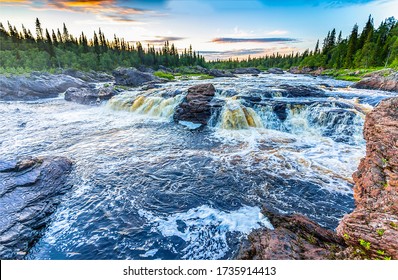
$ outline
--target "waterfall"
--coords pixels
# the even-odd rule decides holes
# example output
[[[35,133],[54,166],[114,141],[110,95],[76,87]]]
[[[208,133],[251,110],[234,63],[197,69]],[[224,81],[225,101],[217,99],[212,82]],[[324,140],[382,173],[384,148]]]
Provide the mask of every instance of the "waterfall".
[[[174,97],[166,98],[159,96],[147,96],[141,95],[135,96],[130,94],[114,96],[108,103],[110,108],[117,110],[123,110],[137,113],[138,114],[143,114],[158,117],[170,118],[173,114],[176,107],[183,99],[183,95],[178,95]]]
[[[261,119],[253,109],[245,106],[241,104],[239,100],[230,99],[226,99],[226,103],[224,106],[221,116],[221,120],[220,127],[224,129],[238,130],[239,129],[247,129],[251,127],[263,127]]]

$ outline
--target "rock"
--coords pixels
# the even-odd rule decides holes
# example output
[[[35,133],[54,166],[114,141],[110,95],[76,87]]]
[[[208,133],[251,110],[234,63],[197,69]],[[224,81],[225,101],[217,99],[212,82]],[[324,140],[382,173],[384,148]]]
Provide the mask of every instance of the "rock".
[[[63,157],[39,157],[35,158],[30,157],[17,161],[0,161],[0,207],[1,211],[0,224],[0,259],[21,259],[25,256],[42,234],[42,229],[44,229],[50,220],[50,216],[56,209],[62,196],[71,186],[66,183],[66,176],[71,169],[72,165],[71,161]]]
[[[258,69],[253,67],[248,67],[250,68],[239,68],[232,70],[232,74],[248,74],[257,75],[261,73],[262,72]]]
[[[383,70],[375,72],[374,72],[365,76],[362,80],[353,85],[353,87],[363,89],[372,89],[389,91],[398,92],[398,72],[390,70]]]
[[[222,70],[214,69],[210,69],[212,70],[209,70],[208,74],[214,77],[236,77],[235,75],[229,72]]]
[[[173,117],[176,122],[184,121],[198,124],[207,125],[208,122],[211,116],[211,102],[215,94],[215,87],[211,84],[201,84],[192,87],[188,89],[188,93],[180,105],[176,109]]]
[[[167,73],[173,73],[173,70],[170,68],[168,68],[162,65],[159,65],[159,69],[157,70]]]
[[[323,90],[316,87],[310,86],[301,85],[293,86],[285,84],[283,84],[278,87],[282,90],[280,92],[283,98],[284,97],[290,97],[294,98],[299,97],[326,97],[326,96]]]
[[[71,69],[67,69],[62,72],[63,74],[76,78],[80,79],[84,81],[93,83],[94,82],[112,82],[114,79],[114,77],[105,73],[101,72],[92,71],[86,72],[82,72],[77,70]]]
[[[352,175],[355,183],[354,196],[356,207],[352,213],[344,216],[337,229],[339,235],[345,237],[346,241],[351,247],[351,258],[379,258],[390,257],[398,260],[398,97],[384,100],[371,112],[366,117],[364,128],[364,137],[367,142],[366,147],[366,156],[360,162],[358,170]]]
[[[99,105],[103,100],[108,100],[112,97],[117,94],[117,92],[112,85],[107,87],[95,88],[69,88],[65,93],[65,100],[87,105]]]
[[[284,74],[284,71],[282,69],[278,68],[270,68],[266,71],[268,71],[268,73],[273,74]]]
[[[161,79],[160,79],[152,74],[153,73],[141,72],[134,68],[119,68],[115,70],[112,73],[115,78],[115,85],[130,86],[135,87],[144,85],[150,83],[160,83],[165,81]]]
[[[248,237],[248,241],[242,245],[238,254],[237,259],[252,260],[303,260],[336,259],[340,258],[339,253],[346,248],[344,240],[331,231],[323,228],[303,215],[296,214],[286,216],[275,213],[272,210],[264,209],[263,212],[269,219],[274,229],[263,228],[253,231]]]
[[[13,101],[21,100],[28,101],[44,98],[53,98],[58,97],[59,94],[64,92],[71,87],[80,88],[87,87],[87,83],[80,79],[69,76],[68,75],[60,74],[55,75],[42,73],[32,73],[29,77],[23,76],[15,76],[7,77],[3,75],[0,75],[0,100]]]

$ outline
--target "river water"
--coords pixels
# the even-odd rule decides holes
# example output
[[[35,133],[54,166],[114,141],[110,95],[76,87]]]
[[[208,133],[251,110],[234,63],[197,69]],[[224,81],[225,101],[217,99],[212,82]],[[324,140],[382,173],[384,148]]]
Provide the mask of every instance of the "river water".
[[[69,178],[73,188],[66,194],[40,240],[28,254],[27,259],[233,259],[242,240],[255,228],[272,226],[260,210],[263,205],[283,213],[303,213],[323,226],[333,229],[344,214],[354,209],[351,175],[366,152],[362,132],[365,113],[389,94],[385,92],[350,89],[348,82],[302,76],[262,74],[258,77],[243,75],[236,78],[218,78],[210,81],[217,89],[216,98],[224,103],[221,111],[214,113],[209,126],[200,131],[172,122],[172,116],[175,108],[185,95],[188,87],[205,81],[180,81],[164,84],[160,88],[144,91],[139,89],[125,92],[100,106],[86,106],[64,101],[62,97],[31,102],[0,102],[0,156],[5,159],[14,159],[20,156],[65,156],[73,160],[74,168]],[[324,91],[325,96],[300,97],[284,96],[282,88],[284,84],[292,86],[310,86]],[[285,108],[282,114],[274,108]]]

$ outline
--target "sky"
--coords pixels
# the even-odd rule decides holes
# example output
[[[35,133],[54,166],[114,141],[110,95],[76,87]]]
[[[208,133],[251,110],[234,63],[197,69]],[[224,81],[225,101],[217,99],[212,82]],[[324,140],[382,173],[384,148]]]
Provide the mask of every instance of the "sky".
[[[108,39],[112,39],[114,34],[128,41],[159,46],[167,39],[180,50],[191,46],[209,60],[215,59],[256,57],[278,52],[282,54],[313,49],[318,38],[321,42],[330,29],[336,28],[337,32],[342,31],[344,37],[348,36],[354,24],[358,24],[361,31],[371,13],[376,27],[385,19],[392,16],[398,19],[398,0],[246,0],[132,0],[93,0],[77,1],[63,0],[59,1],[47,0],[22,0],[6,1],[0,0],[0,21],[6,26],[8,21],[20,30],[22,24],[33,32],[35,28],[35,18],[39,18],[43,28],[54,29],[61,28],[64,22],[72,35],[77,36],[83,31],[89,38],[100,28]]]

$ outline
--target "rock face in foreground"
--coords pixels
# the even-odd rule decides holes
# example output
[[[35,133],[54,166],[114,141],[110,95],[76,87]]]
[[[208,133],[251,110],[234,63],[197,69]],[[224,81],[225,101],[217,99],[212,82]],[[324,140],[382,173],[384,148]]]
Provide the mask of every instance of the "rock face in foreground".
[[[151,73],[146,72],[142,72],[134,68],[119,68],[115,70],[112,73],[115,78],[115,85],[130,86],[135,87],[150,83],[160,83],[165,81],[163,80],[158,78]]]
[[[382,70],[380,71],[374,72],[367,75],[360,81],[356,83],[353,87],[363,89],[372,89],[390,91],[398,92],[398,72],[395,72],[391,70]]]
[[[112,86],[108,87],[94,88],[69,88],[65,93],[65,100],[87,105],[96,105],[100,104],[103,100],[108,100],[118,93]]]
[[[359,258],[386,258],[398,259],[398,98],[391,98],[383,101],[371,112],[367,115],[364,128],[364,137],[367,142],[366,147],[366,157],[362,159],[357,170],[353,176],[355,182],[354,197],[357,206],[352,213],[345,216],[337,228],[337,232],[346,239],[346,243],[352,246]]]
[[[0,100],[11,101],[23,100],[26,101],[37,100],[43,98],[52,98],[57,97],[60,93],[64,92],[71,87],[79,88],[86,87],[86,82],[76,78],[67,75],[61,74],[56,75],[39,73],[32,73],[29,77],[23,76],[15,76],[7,77],[0,74]]]
[[[39,158],[28,158],[18,161],[0,161],[0,259],[22,259],[41,235],[42,229],[46,226],[50,219],[50,215],[54,212],[62,194],[66,192],[70,187],[66,183],[66,176],[71,169],[72,163],[68,159],[61,157],[41,157]]]
[[[211,116],[211,101],[215,94],[215,87],[211,84],[200,84],[192,87],[188,89],[188,93],[181,104],[176,108],[174,116],[174,120],[177,122],[182,121],[186,121],[199,124],[206,125]]]
[[[255,230],[249,235],[247,243],[242,246],[237,257],[239,259],[262,260],[295,260],[308,259],[312,260],[327,259],[338,259],[338,253],[345,248],[344,240],[331,231],[323,228],[314,222],[302,215],[295,214],[290,216],[280,215],[268,210],[263,210],[263,212],[269,219],[275,230],[264,228]]]

